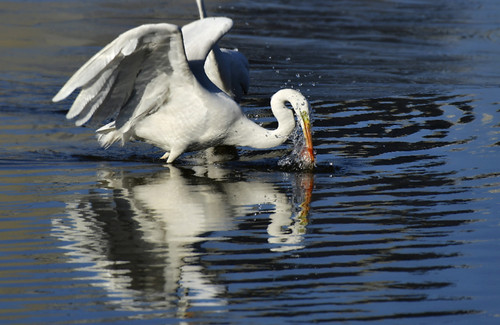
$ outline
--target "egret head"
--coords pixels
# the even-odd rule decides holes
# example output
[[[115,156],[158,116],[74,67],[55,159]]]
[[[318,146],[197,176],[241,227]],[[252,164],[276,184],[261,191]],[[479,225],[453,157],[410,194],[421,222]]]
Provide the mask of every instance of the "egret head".
[[[302,131],[304,140],[300,149],[299,156],[301,166],[307,169],[313,168],[315,163],[314,149],[313,149],[311,125],[310,112],[310,105],[307,99],[298,91],[291,89],[282,89],[272,96],[278,98],[284,102],[288,102],[292,107]]]

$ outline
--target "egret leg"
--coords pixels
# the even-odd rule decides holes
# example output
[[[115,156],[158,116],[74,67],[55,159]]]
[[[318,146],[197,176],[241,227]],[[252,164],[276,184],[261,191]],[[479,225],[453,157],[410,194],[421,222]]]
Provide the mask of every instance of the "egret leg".
[[[169,158],[170,152],[165,152],[165,154],[163,154],[160,158],[161,160],[165,160]]]
[[[167,163],[171,163],[184,152],[184,148],[172,148],[168,156]]]

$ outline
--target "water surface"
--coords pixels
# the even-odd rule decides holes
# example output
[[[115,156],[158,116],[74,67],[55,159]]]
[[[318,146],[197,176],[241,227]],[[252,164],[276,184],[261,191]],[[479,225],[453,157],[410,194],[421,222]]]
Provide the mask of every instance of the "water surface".
[[[302,90],[312,103],[314,139],[319,164],[313,173],[299,172],[278,166],[281,158],[290,152],[292,141],[274,150],[239,149],[240,160],[208,165],[196,154],[186,154],[173,166],[164,166],[158,159],[162,152],[140,143],[103,150],[98,145],[90,128],[76,127],[64,117],[70,101],[54,104],[49,100],[79,66],[120,33],[139,24],[166,21],[181,25],[197,18],[194,1],[7,1],[0,3],[0,144],[0,323],[15,324],[135,323],[140,324],[368,323],[419,324],[427,323],[496,324],[500,315],[499,167],[499,130],[500,4],[495,0],[455,1],[426,0],[372,1],[313,1],[207,1],[207,10],[214,15],[231,17],[236,24],[220,45],[241,50],[251,61],[251,90],[242,104],[247,115],[269,127],[276,126],[268,107],[270,95],[284,86]]]

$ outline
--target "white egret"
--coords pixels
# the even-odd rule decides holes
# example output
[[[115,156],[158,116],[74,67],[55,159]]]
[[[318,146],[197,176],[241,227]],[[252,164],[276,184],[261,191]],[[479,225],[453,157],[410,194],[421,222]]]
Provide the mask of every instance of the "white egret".
[[[245,56],[237,50],[233,50],[221,48],[215,43],[206,59],[204,67],[207,75],[214,84],[235,100],[239,102],[243,96],[248,93],[250,81],[249,72],[249,63]],[[204,40],[197,37],[200,33],[200,26],[196,21],[182,27],[182,32],[184,36],[186,55],[190,61],[190,53],[196,50]],[[207,16],[203,0],[196,0],[199,12],[200,19],[208,18]],[[199,41],[193,42],[194,38]]]
[[[277,129],[269,130],[258,125],[245,116],[238,104],[211,82],[204,71],[204,61],[212,46],[230,29],[232,22],[228,17],[199,19],[202,32],[198,37],[206,40],[203,48],[192,54],[192,60],[187,61],[181,29],[177,26],[165,23],[143,25],[125,32],[96,54],[76,72],[54,97],[53,101],[57,102],[67,97],[77,88],[82,88],[66,116],[69,120],[76,117],[76,125],[91,124],[101,124],[109,119],[113,120],[97,130],[98,140],[103,147],[108,147],[119,140],[122,144],[131,139],[143,140],[167,151],[162,157],[171,163],[184,152],[206,149],[221,145],[244,146],[259,148],[271,148],[284,143],[296,125],[292,110],[286,107],[286,102],[290,103],[297,117],[305,137],[304,159],[312,168],[314,161],[309,116],[309,102],[298,91],[287,89],[280,90],[271,98],[271,109],[278,121]]]

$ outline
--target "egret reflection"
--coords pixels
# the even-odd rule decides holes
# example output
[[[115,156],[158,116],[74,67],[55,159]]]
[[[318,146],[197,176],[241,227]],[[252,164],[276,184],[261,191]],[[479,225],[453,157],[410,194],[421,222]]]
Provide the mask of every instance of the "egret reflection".
[[[127,302],[137,295],[175,309],[178,317],[185,317],[190,306],[224,306],[226,302],[224,298],[225,286],[214,280],[218,275],[202,259],[211,253],[204,246],[212,241],[222,246],[226,242],[230,243],[232,231],[238,229],[238,222],[258,215],[269,218],[267,228],[261,232],[267,237],[270,253],[291,251],[303,248],[313,185],[313,174],[284,174],[282,183],[267,179],[268,174],[250,173],[236,177],[233,172],[214,165],[204,167],[178,168],[170,166],[157,172],[134,172],[130,170],[102,169],[98,172],[99,187],[67,205],[68,217],[53,220],[56,236],[68,243],[68,254],[75,263],[91,264],[96,272],[96,282],[114,295],[121,295]]]

